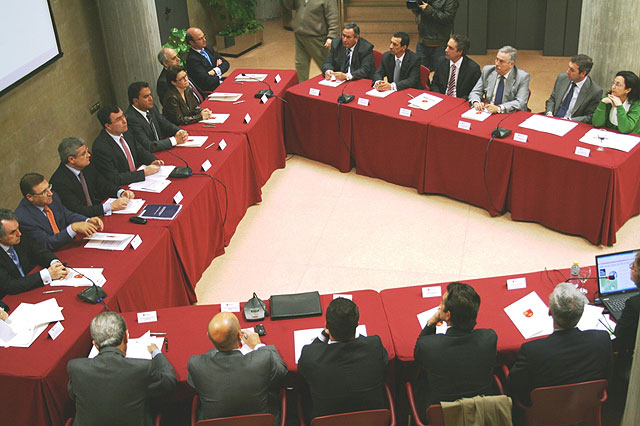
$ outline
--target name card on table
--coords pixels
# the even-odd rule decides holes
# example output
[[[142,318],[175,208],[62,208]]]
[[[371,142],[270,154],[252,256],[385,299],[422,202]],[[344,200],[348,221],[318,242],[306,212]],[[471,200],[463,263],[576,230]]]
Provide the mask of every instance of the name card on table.
[[[505,282],[507,282],[507,289],[509,290],[522,289],[526,288],[526,278],[524,277],[520,277],[522,278],[517,278],[509,279]]]
[[[251,116],[247,113],[244,118],[244,123],[249,124],[251,120]]]
[[[458,123],[458,128],[461,129],[466,130],[470,130],[471,128],[471,123],[469,122],[464,121],[460,120]]]
[[[316,88],[310,88],[309,91],[309,95],[314,96],[320,96],[320,90]]]
[[[267,95],[266,94],[262,94],[264,95],[260,98],[260,102],[263,104],[267,104],[266,103],[268,99]]]
[[[137,313],[137,317],[138,323],[144,323],[157,322],[157,311],[150,311],[146,312],[141,312]]]
[[[174,195],[173,200],[175,204],[179,204],[183,199],[184,198],[181,192],[182,191],[179,191]]]
[[[138,235],[136,235],[131,241],[130,243],[131,247],[135,250],[139,247],[142,242],[141,237]]]
[[[201,167],[204,172],[208,171],[211,167],[212,166],[209,160],[205,160],[205,162],[203,162]]]
[[[579,155],[585,157],[589,157],[590,155],[590,149],[585,148],[581,147],[576,147],[574,154]]]
[[[223,139],[219,142],[218,147],[218,149],[221,150],[221,151],[225,149],[227,145],[226,141]]]
[[[519,142],[526,143],[528,138],[529,137],[525,134],[518,133],[514,133],[513,138],[514,140]]]
[[[422,297],[424,298],[435,297],[439,297],[442,295],[441,290],[441,286],[431,286],[427,287],[423,287],[422,290]]]
[[[370,101],[366,98],[358,98],[357,104],[360,105],[364,106],[368,106]]]
[[[225,302],[221,303],[221,312],[240,312],[240,303],[238,302]]]
[[[280,74],[276,74],[275,78],[274,79],[275,83],[279,83],[281,81],[281,77]]]
[[[54,340],[61,334],[64,329],[64,328],[59,320],[49,331],[48,333],[50,337]]]
[[[399,113],[400,116],[409,117],[411,117],[411,113],[412,113],[410,109],[404,108],[400,108]]]

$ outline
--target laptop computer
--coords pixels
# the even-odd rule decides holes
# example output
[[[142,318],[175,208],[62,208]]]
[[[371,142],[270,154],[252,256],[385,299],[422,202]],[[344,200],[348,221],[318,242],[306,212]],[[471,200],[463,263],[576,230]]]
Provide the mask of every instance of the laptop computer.
[[[631,279],[631,271],[629,265],[635,261],[636,254],[640,250],[632,250],[627,251],[596,256],[596,262],[597,278],[600,300],[613,317],[617,320],[620,318],[627,299],[635,295],[640,293],[637,286]]]

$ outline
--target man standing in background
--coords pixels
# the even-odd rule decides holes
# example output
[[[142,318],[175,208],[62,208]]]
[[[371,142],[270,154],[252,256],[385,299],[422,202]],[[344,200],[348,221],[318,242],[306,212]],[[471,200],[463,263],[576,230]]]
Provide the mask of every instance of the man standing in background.
[[[437,62],[438,58],[444,57],[445,47],[449,39],[451,34],[456,13],[459,6],[459,0],[421,0],[417,9],[412,10],[418,21],[418,26],[419,38],[416,49],[416,53],[422,57],[422,64],[432,70],[433,70]]]

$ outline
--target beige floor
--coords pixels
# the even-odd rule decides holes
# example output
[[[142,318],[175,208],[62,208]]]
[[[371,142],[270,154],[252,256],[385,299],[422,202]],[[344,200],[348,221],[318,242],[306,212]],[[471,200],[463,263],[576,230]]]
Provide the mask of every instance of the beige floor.
[[[574,260],[590,266],[596,254],[639,247],[640,217],[631,218],[617,233],[618,242],[614,248],[594,246],[582,238],[564,235],[536,224],[511,221],[509,215],[492,219],[484,210],[443,197],[420,195],[414,190],[350,173],[343,174],[329,166],[295,156],[288,160],[286,168],[275,172],[263,189],[263,203],[249,208],[224,255],[215,259],[204,274],[196,289],[200,304],[247,300],[254,291],[263,299],[275,294],[314,290],[326,293],[368,288],[379,290],[386,288],[519,273],[544,269],[569,267]],[[265,44],[241,58],[231,60],[232,67],[293,68],[293,33],[281,30],[277,22],[266,22]],[[530,105],[534,111],[542,109],[557,73],[565,69],[568,58],[550,58],[530,51],[520,53],[519,66],[531,73],[532,96]],[[489,62],[495,52],[488,56],[475,58],[481,65]],[[386,46],[387,40],[373,40],[379,46]]]

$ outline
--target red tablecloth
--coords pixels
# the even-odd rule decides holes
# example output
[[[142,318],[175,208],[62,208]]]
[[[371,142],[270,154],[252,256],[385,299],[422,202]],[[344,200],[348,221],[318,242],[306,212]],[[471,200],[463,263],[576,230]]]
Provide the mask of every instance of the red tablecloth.
[[[477,328],[493,328],[498,336],[498,352],[503,359],[513,360],[525,340],[514,324],[506,314],[504,308],[535,290],[542,300],[548,305],[548,297],[558,283],[565,281],[569,275],[569,270],[545,271],[463,281],[473,286],[482,299],[477,321]],[[403,361],[413,361],[414,347],[421,329],[416,315],[440,305],[441,297],[423,298],[421,288],[428,286],[440,286],[443,294],[446,292],[446,287],[449,283],[430,284],[383,290],[380,294],[384,307],[398,360]],[[527,289],[507,290],[506,279],[526,277]],[[588,280],[586,284],[590,300],[596,287],[595,280]],[[591,265],[592,273],[595,267]]]

